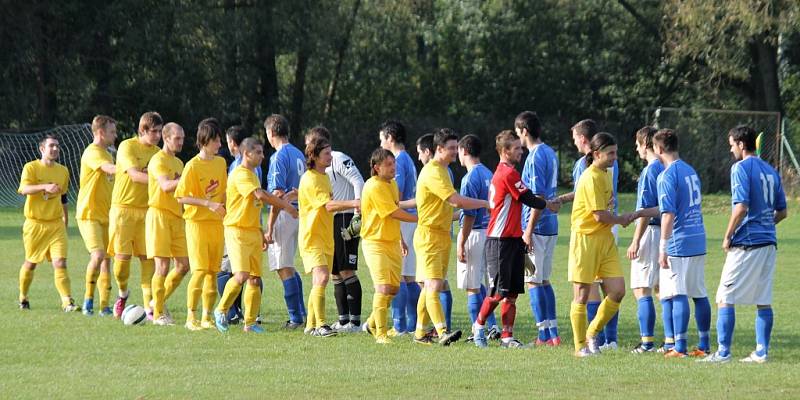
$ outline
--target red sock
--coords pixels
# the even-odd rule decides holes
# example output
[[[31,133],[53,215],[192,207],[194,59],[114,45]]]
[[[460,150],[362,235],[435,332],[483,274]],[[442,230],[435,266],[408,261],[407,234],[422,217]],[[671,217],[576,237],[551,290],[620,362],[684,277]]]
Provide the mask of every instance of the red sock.
[[[485,297],[478,315],[476,321],[478,325],[485,325],[486,321],[488,317],[495,309],[502,298],[497,294],[494,296],[489,296]]]
[[[516,313],[516,308],[515,304],[516,296],[509,296],[502,302],[501,307],[501,318],[503,326],[501,337],[504,338],[508,338],[513,337],[513,327],[515,319]]]

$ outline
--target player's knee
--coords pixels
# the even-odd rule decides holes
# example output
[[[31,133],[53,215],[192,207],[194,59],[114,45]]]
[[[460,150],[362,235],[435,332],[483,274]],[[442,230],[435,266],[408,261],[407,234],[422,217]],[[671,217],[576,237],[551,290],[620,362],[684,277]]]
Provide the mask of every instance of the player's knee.
[[[260,286],[260,278],[256,276],[248,276],[247,280],[246,278],[248,284],[251,285],[256,286]]]
[[[240,284],[244,284],[250,277],[249,273],[247,272],[238,272],[234,275],[234,279]]]
[[[57,259],[53,260],[53,267],[56,268],[66,268],[66,259],[62,258]]]
[[[24,261],[23,266],[23,268],[30,270],[35,270],[35,269],[37,265],[38,264],[27,261]]]

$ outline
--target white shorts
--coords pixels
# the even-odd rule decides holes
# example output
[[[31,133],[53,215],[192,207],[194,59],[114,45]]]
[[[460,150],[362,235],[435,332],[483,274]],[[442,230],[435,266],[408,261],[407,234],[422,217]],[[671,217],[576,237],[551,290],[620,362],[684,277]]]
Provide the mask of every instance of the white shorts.
[[[620,226],[615,224],[615,225],[612,226],[612,233],[615,239],[615,244],[618,244],[619,242],[619,228]]]
[[[660,232],[660,225],[648,225],[645,230],[639,242],[639,250],[637,259],[631,260],[630,286],[632,289],[643,288],[654,289],[659,283],[659,274],[660,267],[658,263],[659,254]]]
[[[753,249],[731,248],[727,254],[716,296],[716,303],[735,304],[771,305],[772,301],[772,290],[776,261],[776,249],[775,245],[771,245]]]
[[[295,257],[298,245],[298,240],[299,220],[292,218],[287,212],[280,212],[273,227],[273,243],[268,246],[269,271],[276,271],[281,268],[294,267]]]
[[[469,235],[464,246],[465,248],[466,263],[457,262],[457,287],[460,289],[479,289],[481,285],[488,283],[484,250],[486,238],[486,229],[479,229],[477,230],[472,230]]]
[[[533,249],[533,253],[527,254],[527,256],[533,264],[534,270],[532,275],[526,268],[525,283],[533,283],[540,284],[545,280],[549,281],[552,275],[554,250],[558,239],[557,235],[551,235],[547,236],[534,234],[532,235]]]
[[[416,256],[413,243],[413,239],[417,224],[416,223],[402,222],[400,223],[402,237],[408,248],[408,254],[403,259],[401,271],[401,276],[405,276],[414,277],[416,274]]]
[[[705,255],[700,255],[691,257],[668,257],[668,262],[671,267],[667,269],[659,268],[660,273],[659,280],[661,298],[670,298],[679,295],[686,295],[691,298],[698,298],[707,297],[707,294],[704,279],[704,267]]]

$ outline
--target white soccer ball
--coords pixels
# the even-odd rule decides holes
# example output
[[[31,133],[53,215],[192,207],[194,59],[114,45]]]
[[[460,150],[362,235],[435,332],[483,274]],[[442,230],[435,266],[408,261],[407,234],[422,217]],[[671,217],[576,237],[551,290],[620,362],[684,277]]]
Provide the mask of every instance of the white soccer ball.
[[[144,308],[141,306],[132,304],[127,306],[122,312],[121,319],[124,325],[135,325],[140,324],[145,321],[146,317],[146,313]]]

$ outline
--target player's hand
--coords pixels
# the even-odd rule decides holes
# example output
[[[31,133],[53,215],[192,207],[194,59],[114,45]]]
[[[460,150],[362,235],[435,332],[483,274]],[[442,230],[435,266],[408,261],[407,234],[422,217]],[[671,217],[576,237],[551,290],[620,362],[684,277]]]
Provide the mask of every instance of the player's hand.
[[[298,217],[298,211],[295,207],[291,206],[285,209],[284,209],[292,218],[297,219]]]
[[[263,235],[268,244],[273,244],[274,242],[273,234],[272,229],[268,229]]]
[[[226,210],[223,204],[222,203],[214,202],[210,202],[208,206],[209,209],[214,212],[223,217],[226,215]]]
[[[457,260],[462,263],[466,263],[466,254],[463,242],[462,244],[458,245],[457,248]]]
[[[634,240],[630,245],[627,250],[627,257],[629,260],[633,260],[638,258],[639,257],[638,253],[639,249],[639,246],[638,241]]]
[[[401,239],[401,254],[404,258],[405,257],[408,255],[408,251],[409,251],[408,247],[404,240]]]
[[[610,210],[614,210],[615,204],[616,204],[615,201],[614,197],[612,196],[609,200],[607,204],[607,209]]]
[[[545,207],[551,211],[551,212],[556,213],[560,210],[561,204],[560,200],[558,198],[551,200],[547,201],[547,206]]]
[[[355,210],[355,213],[360,213],[361,211],[361,203],[360,199],[356,199],[351,201],[352,206]]]
[[[287,201],[293,201],[297,199],[298,197],[298,193],[297,189],[293,189],[289,191],[284,193],[281,197],[283,199]]]
[[[621,215],[622,221],[620,224],[623,228],[625,228],[633,222],[636,218],[636,217],[635,213],[629,213]]]
[[[528,253],[529,254],[533,252],[533,246],[532,235],[529,231],[525,231],[522,238],[525,244],[527,254]]]
[[[49,194],[57,194],[61,192],[60,186],[58,184],[54,183],[49,183],[44,185],[44,191]]]
[[[667,256],[665,252],[660,252],[658,261],[661,268],[664,269],[669,269],[669,265]]]
[[[726,252],[730,251],[731,243],[731,242],[730,238],[726,237],[723,241],[722,246],[723,250]]]
[[[267,239],[267,234],[265,231],[264,234],[262,236],[262,251],[266,251],[270,243]]]

